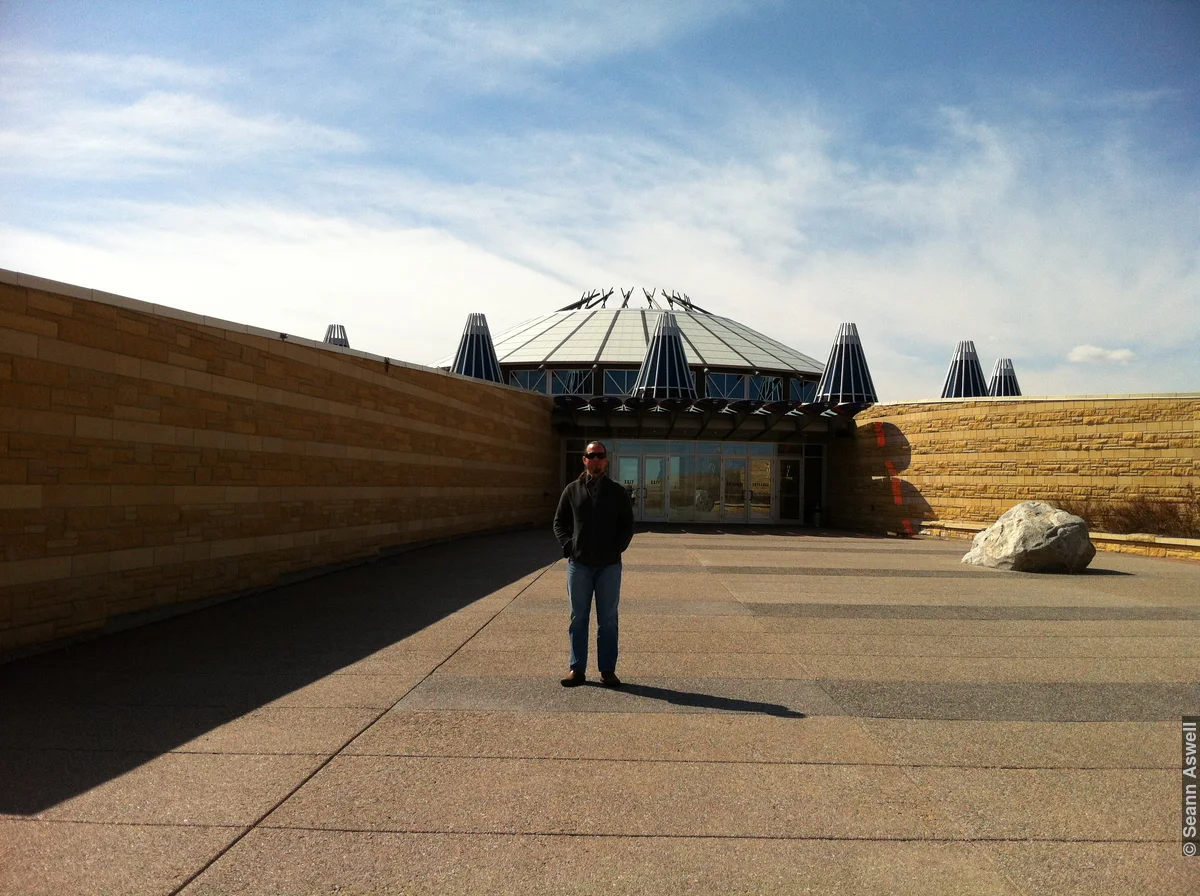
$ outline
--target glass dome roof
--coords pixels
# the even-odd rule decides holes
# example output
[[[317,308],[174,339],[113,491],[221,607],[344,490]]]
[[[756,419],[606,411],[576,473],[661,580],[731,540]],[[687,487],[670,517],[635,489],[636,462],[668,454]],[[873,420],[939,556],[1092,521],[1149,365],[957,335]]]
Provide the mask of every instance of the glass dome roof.
[[[653,308],[607,308],[599,307],[555,311],[523,323],[493,337],[497,356],[501,365],[582,367],[597,364],[639,366],[644,358],[652,335],[664,310]],[[742,369],[778,373],[795,373],[819,376],[824,368],[820,362],[728,318],[698,311],[684,311],[676,307],[672,312],[678,325],[689,365],[722,369]],[[447,368],[454,360],[450,355],[433,365]]]

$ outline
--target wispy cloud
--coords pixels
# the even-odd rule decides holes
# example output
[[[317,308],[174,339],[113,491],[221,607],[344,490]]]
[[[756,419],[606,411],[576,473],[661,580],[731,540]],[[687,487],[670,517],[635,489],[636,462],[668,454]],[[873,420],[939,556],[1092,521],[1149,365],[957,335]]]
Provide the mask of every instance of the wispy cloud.
[[[118,58],[93,55],[24,54],[5,65],[4,98],[0,100],[0,157],[10,170],[46,177],[120,179],[159,173],[185,165],[222,164],[263,153],[313,154],[354,152],[363,148],[363,139],[350,132],[276,114],[245,114],[205,91],[224,82],[228,74],[212,68],[194,68],[150,57]],[[57,73],[43,81],[38,76],[43,70]]]
[[[453,80],[455,90],[492,90],[528,86],[531,73],[589,64],[597,60],[659,50],[672,40],[762,4],[753,0],[716,0],[702,4],[680,0],[646,3],[629,0],[579,0],[569,3],[540,0],[533,2],[465,2],[461,0],[415,0],[409,2],[342,10],[340,15],[303,29],[296,41],[296,49],[354,43],[359,50],[427,81]]]
[[[1086,363],[1113,362],[1121,364],[1126,364],[1133,360],[1134,354],[1129,348],[1107,349],[1092,345],[1078,345],[1071,349],[1067,356],[1067,360],[1072,363]]]
[[[227,83],[230,77],[229,71],[221,67],[187,64],[174,60],[143,54],[121,55],[102,53],[80,53],[35,51],[6,47],[4,64],[0,69],[0,85],[7,96],[54,90],[89,91],[141,90],[150,87],[172,86],[193,89],[205,88]]]

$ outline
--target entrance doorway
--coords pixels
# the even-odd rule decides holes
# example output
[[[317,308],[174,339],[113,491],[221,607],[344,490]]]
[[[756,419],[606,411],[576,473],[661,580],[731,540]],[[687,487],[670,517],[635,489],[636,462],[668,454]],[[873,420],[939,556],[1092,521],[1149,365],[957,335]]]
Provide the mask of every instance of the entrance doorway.
[[[613,474],[630,496],[636,520],[648,522],[754,524],[777,522],[820,526],[824,481],[824,445],[807,445],[795,452],[769,443],[683,441],[619,439],[613,441]]]
[[[620,456],[618,460],[617,480],[625,489],[633,505],[635,519],[641,519],[641,477],[640,468],[642,459],[638,456]]]
[[[726,457],[723,464],[722,493],[722,522],[745,522],[747,518],[747,498],[748,492],[746,475],[747,463],[745,458]]]
[[[662,456],[645,456],[643,460],[642,509],[642,519],[648,521],[665,521],[668,516],[668,499],[666,458]]]
[[[660,456],[635,456],[620,456],[617,460],[617,480],[625,489],[633,505],[635,519],[642,521],[664,521],[668,518],[669,496],[667,485],[666,457]]]

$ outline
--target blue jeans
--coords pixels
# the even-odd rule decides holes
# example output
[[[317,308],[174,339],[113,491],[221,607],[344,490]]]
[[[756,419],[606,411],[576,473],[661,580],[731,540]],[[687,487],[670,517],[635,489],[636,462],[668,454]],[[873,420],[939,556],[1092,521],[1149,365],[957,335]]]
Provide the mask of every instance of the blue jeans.
[[[598,625],[597,643],[599,671],[615,672],[618,653],[618,610],[622,567],[620,563],[598,566],[590,566],[571,560],[568,564],[568,592],[571,610],[569,630],[570,646],[570,671],[586,672],[587,663],[589,624],[592,597],[594,592]]]

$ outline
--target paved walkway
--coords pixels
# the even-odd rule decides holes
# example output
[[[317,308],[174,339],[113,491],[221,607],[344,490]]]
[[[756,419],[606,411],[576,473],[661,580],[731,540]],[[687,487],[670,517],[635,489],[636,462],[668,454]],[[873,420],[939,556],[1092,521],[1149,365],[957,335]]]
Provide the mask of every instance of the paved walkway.
[[[964,542],[701,531],[639,534],[625,559],[619,692],[557,685],[566,664],[565,568],[545,531],[463,539],[0,668],[0,894],[631,893],[1193,894],[1200,891],[1200,860],[1180,857],[1180,714],[1200,714],[1200,566],[1100,553],[1088,575],[1065,577],[1002,573],[960,566]]]

